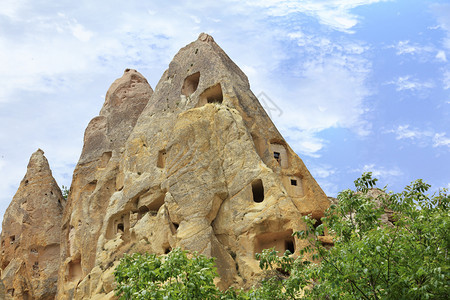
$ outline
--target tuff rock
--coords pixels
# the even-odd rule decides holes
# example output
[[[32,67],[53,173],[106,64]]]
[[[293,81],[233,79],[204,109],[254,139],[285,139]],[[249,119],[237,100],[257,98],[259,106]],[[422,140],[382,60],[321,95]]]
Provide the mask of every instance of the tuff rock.
[[[199,38],[178,52],[153,91],[143,76],[136,71],[127,69],[122,77],[114,82],[108,92],[99,116],[93,119],[86,129],[82,154],[75,169],[68,199],[61,222],[61,258],[59,270],[57,299],[114,299],[114,270],[124,253],[150,252],[162,255],[177,247],[215,257],[219,276],[216,284],[223,289],[232,286],[248,288],[256,282],[261,272],[254,254],[266,248],[274,247],[281,252],[288,250],[295,252],[304,245],[290,234],[305,227],[300,216],[311,214],[313,218],[320,219],[330,202],[302,161],[293,151],[278,131],[252,92],[246,76],[209,35],[202,33]]]
[[[18,190],[5,213],[2,225],[0,266],[1,272],[1,280],[0,299],[54,299],[56,294],[56,288],[58,276],[60,249],[60,226],[65,202],[60,189],[52,175],[48,162],[43,151],[39,149],[31,156],[25,176],[21,182]]]

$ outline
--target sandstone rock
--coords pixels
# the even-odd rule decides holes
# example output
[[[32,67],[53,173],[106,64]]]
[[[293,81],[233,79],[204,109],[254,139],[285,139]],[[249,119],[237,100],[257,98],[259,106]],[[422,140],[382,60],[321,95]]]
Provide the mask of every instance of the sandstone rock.
[[[212,37],[203,33],[198,39],[178,52],[163,75],[151,96],[150,87],[141,83],[139,91],[134,91],[131,84],[113,83],[100,116],[92,120],[86,131],[83,152],[76,169],[63,222],[62,251],[63,262],[58,283],[58,299],[93,299],[111,294],[114,287],[112,271],[123,253],[140,252],[167,253],[176,246],[215,257],[220,278],[217,284],[224,289],[231,285],[250,287],[260,271],[253,254],[271,246],[282,252],[288,249],[294,253],[303,245],[291,236],[292,232],[303,228],[301,216],[307,214],[319,219],[329,205],[329,201],[301,160],[292,150],[275,127],[250,89],[247,77],[214,41]],[[138,120],[125,124],[128,113],[115,115],[115,106],[142,99],[142,104],[149,99],[146,108],[133,114]]]
[[[79,285],[87,285],[87,276],[95,266],[98,239],[101,233],[103,219],[106,212],[109,200],[115,191],[121,189],[120,168],[120,161],[123,157],[124,145],[140,114],[151,96],[153,91],[145,78],[135,70],[126,69],[122,77],[118,79],[112,84],[107,93],[104,105],[99,115],[90,122],[85,132],[83,150],[74,172],[66,209],[64,213],[62,223],[61,266],[59,274],[58,298],[72,299],[78,293],[73,289]]]
[[[53,177],[43,151],[39,149],[31,156],[25,176],[21,182],[18,190],[5,213],[2,225],[0,256],[1,282],[0,299],[54,299],[56,294],[57,280],[59,264],[61,222],[63,210],[66,202],[62,195],[61,191]]]

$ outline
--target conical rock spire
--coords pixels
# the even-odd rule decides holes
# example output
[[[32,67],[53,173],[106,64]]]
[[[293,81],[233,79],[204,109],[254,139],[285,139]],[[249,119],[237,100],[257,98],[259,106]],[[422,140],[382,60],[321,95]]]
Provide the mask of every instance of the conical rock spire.
[[[65,200],[62,195],[61,191],[52,175],[48,162],[43,151],[39,149],[31,155],[26,174],[21,182],[18,190],[5,213],[2,225],[0,266],[1,272],[1,281],[4,287],[4,295],[0,294],[0,299],[53,299],[56,294],[56,285],[58,274],[61,227],[60,227]]]

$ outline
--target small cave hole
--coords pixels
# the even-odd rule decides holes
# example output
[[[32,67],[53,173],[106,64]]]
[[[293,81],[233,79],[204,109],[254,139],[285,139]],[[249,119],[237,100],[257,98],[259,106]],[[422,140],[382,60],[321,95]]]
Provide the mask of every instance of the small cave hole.
[[[263,183],[261,179],[257,179],[252,182],[252,187],[253,201],[259,203],[263,202],[264,198],[264,190]]]
[[[293,179],[289,180],[291,181],[291,185],[293,186],[297,186],[297,180]]]
[[[11,235],[13,236],[10,236],[10,244],[13,244],[15,241],[15,235]]]
[[[25,184],[26,186],[29,182],[29,180],[25,180]]]
[[[158,153],[157,167],[160,168],[164,168],[165,164],[165,162],[166,154],[167,154],[165,149],[161,150]]]
[[[174,222],[172,222],[173,225],[176,231],[179,227],[179,224]]]
[[[172,249],[170,248],[172,247],[166,247],[164,250],[164,254],[166,254],[170,253]]]
[[[8,289],[7,291],[8,295],[9,293],[12,298],[14,295],[15,289]]]
[[[199,104],[198,106],[202,106],[208,103],[217,103],[221,104],[223,101],[223,95],[221,85],[222,84],[218,83],[217,84],[213,86],[208,88],[200,95]]]
[[[77,259],[79,260],[72,261],[69,263],[68,268],[68,279],[70,282],[77,281],[82,278],[82,273],[81,260]]]
[[[31,248],[30,251],[32,254],[38,254],[38,250],[35,248]]]
[[[200,76],[200,72],[195,72],[197,73],[192,74],[185,78],[182,88],[181,92],[184,96],[188,97],[192,95],[197,89],[199,82]]]
[[[295,250],[295,244],[293,240],[286,240],[285,243],[285,250],[289,250],[291,254],[294,254]]]
[[[117,226],[117,233],[123,233],[124,231],[124,224],[122,223],[118,223]]]

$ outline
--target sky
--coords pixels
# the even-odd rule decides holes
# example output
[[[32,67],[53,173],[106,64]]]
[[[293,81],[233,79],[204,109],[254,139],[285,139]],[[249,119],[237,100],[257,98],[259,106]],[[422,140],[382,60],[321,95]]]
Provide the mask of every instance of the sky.
[[[0,11],[0,217],[4,213],[25,174],[29,158],[38,148],[43,149],[59,185],[70,186],[73,171],[81,153],[84,131],[89,121],[99,113],[107,90],[113,81],[121,76],[126,68],[136,69],[145,76],[153,89],[178,50],[197,38],[200,32],[208,32],[231,58],[248,76],[253,93],[257,96],[288,143],[301,158],[324,191],[330,196],[335,196],[342,190],[353,187],[353,181],[366,171],[371,171],[379,180],[379,186],[397,192],[419,177],[432,185],[432,191],[450,187],[450,7],[449,1],[381,0],[316,0],[142,1],[126,0],[74,1],[2,0]]]

